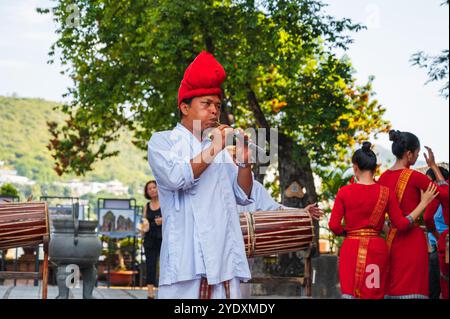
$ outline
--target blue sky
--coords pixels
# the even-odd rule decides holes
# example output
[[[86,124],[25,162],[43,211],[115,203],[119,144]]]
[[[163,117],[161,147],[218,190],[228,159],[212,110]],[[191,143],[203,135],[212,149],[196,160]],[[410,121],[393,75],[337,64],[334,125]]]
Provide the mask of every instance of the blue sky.
[[[355,42],[346,54],[350,57],[357,71],[356,76],[362,84],[372,74],[376,78],[374,86],[378,99],[387,109],[386,118],[390,120],[396,129],[412,132],[419,136],[423,145],[428,145],[433,148],[438,160],[449,161],[449,110],[448,101],[439,96],[437,92],[442,84],[423,85],[427,79],[425,71],[411,66],[409,60],[412,53],[422,50],[435,55],[449,46],[449,18],[448,7],[440,7],[441,0],[325,0],[329,5],[327,12],[338,17],[349,17],[368,26],[368,30],[353,35]],[[56,39],[54,32],[55,26],[50,16],[40,16],[35,11],[35,7],[46,6],[51,2],[45,0],[1,0],[0,8],[0,95],[9,95],[15,93],[22,97],[38,97],[61,102],[61,96],[71,84],[69,79],[59,74],[60,66],[46,64],[49,47]],[[381,136],[377,142],[386,148],[390,148],[390,144],[386,136]]]

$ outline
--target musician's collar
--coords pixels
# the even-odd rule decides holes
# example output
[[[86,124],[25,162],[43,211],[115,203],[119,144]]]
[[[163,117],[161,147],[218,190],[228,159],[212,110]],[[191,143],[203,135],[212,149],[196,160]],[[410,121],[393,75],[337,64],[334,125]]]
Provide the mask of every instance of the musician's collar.
[[[185,134],[195,138],[195,140],[196,140],[202,143],[204,142],[211,141],[209,137],[201,138],[202,133],[200,133],[200,136],[197,136],[192,132],[185,126],[182,123],[178,122],[176,126],[176,130],[177,129]]]

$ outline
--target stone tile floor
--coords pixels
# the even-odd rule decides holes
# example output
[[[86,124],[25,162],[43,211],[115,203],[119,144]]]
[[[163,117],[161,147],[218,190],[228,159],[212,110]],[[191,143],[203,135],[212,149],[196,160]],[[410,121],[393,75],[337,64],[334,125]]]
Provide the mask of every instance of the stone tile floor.
[[[105,287],[98,287],[94,289],[93,296],[97,299],[147,299],[147,289],[127,287],[113,287],[109,288]],[[41,299],[42,290],[40,285],[36,287],[32,285],[0,285],[0,299]],[[251,299],[298,299],[302,297],[268,296],[252,296]],[[70,291],[69,299],[82,299],[82,288],[75,288]],[[58,294],[58,290],[57,286],[48,286],[48,299],[55,299]]]

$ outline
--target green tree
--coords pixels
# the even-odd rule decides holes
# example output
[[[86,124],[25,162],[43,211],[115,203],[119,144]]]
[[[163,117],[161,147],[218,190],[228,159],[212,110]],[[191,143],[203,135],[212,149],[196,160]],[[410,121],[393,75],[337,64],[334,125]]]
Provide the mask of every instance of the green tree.
[[[53,137],[49,146],[56,159],[56,171],[60,174],[71,172],[82,174],[92,169],[93,162],[118,154],[107,145],[118,138],[121,128],[126,127],[134,133],[134,143],[143,150],[153,131],[169,129],[177,122],[176,100],[178,87],[185,68],[202,49],[214,53],[229,75],[224,87],[226,104],[221,121],[229,124],[232,117],[238,127],[279,128],[278,172],[282,199],[286,205],[300,207],[317,200],[312,168],[319,172],[325,167],[344,162],[349,149],[356,143],[389,129],[389,123],[381,118],[385,111],[373,97],[371,78],[366,85],[358,86],[353,76],[354,71],[349,60],[336,58],[335,48],[345,49],[353,41],[346,34],[364,28],[348,19],[338,20],[323,14],[324,3],[315,0],[217,1],[144,0],[115,2],[104,0],[60,0],[52,9],[40,9],[40,12],[52,12],[58,24],[58,39],[51,49],[50,56],[54,56],[56,50],[60,50],[64,73],[72,78],[74,85],[65,95],[72,101],[61,108],[69,116],[64,126],[48,123]],[[293,181],[297,181],[306,188],[306,196],[301,200],[284,198],[284,191]],[[79,17],[74,19],[73,6],[79,9]]]
[[[15,197],[19,196],[19,193],[17,189],[11,184],[7,183],[8,184],[3,184],[0,188],[0,195],[5,196],[10,196]]]

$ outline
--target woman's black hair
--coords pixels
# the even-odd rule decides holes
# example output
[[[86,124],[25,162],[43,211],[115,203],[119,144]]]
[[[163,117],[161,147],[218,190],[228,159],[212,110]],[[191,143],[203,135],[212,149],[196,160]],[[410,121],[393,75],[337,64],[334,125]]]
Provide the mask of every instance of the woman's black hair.
[[[352,163],[358,166],[359,169],[363,171],[370,171],[374,172],[376,170],[377,166],[377,158],[375,154],[371,149],[372,144],[369,142],[364,142],[361,148],[354,153],[352,157]]]
[[[449,171],[443,167],[441,166],[439,166],[439,169],[445,180],[448,180],[449,178]],[[436,177],[434,171],[430,168],[429,168],[426,173],[433,181],[436,181]]]
[[[149,181],[145,184],[144,191],[144,196],[146,199],[151,200],[151,198],[148,193],[148,190],[147,189],[149,184],[154,183],[156,186],[157,184],[155,180],[151,180]]]
[[[407,132],[401,132],[397,130],[391,130],[389,133],[389,140],[393,142],[392,146],[392,150],[393,154],[398,158],[396,159],[403,159],[404,154],[408,151],[414,152],[420,148],[420,142],[417,136],[411,133]]]

